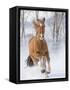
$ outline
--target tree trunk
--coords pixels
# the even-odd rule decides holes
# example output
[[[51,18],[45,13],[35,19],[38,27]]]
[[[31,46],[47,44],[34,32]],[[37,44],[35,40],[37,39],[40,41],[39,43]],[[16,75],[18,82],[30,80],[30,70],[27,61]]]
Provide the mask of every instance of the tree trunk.
[[[25,38],[25,33],[24,28],[25,24],[24,26],[24,10],[23,12],[22,23],[22,39],[24,35]]]
[[[36,11],[36,19],[40,18],[39,17],[39,11]]]
[[[54,19],[53,30],[53,41],[55,38],[55,21]]]

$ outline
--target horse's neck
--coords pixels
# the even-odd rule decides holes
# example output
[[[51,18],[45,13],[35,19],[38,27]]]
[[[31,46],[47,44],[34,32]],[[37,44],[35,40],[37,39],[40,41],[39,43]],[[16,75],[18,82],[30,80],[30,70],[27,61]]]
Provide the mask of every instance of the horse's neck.
[[[41,40],[38,37],[35,37],[35,47],[36,47],[36,49],[41,50],[41,51],[44,50],[45,51],[45,48],[46,48],[46,42],[45,39]],[[41,49],[42,49],[42,50]]]
[[[40,39],[37,35],[35,38],[36,38],[37,45],[38,43],[43,44],[45,40],[46,39],[40,40]]]

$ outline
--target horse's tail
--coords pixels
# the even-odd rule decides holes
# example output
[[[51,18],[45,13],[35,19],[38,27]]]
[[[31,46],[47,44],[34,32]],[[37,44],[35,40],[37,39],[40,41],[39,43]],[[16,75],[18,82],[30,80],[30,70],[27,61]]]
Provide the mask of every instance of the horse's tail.
[[[28,55],[27,62],[27,66],[33,66],[34,64],[32,58],[29,56]]]

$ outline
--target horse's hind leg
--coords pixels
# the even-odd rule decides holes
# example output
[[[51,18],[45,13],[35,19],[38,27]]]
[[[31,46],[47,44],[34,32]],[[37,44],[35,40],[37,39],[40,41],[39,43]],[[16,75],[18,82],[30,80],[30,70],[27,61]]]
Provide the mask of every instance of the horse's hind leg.
[[[29,66],[33,66],[34,64],[32,58],[29,56],[28,55],[27,62],[28,67]]]

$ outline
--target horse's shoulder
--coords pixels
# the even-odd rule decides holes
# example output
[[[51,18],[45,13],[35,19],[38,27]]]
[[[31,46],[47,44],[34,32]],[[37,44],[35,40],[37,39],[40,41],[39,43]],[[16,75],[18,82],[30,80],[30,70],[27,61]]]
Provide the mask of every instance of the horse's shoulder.
[[[32,45],[35,41],[35,37],[34,35],[31,39],[30,37],[29,44],[32,43]]]

